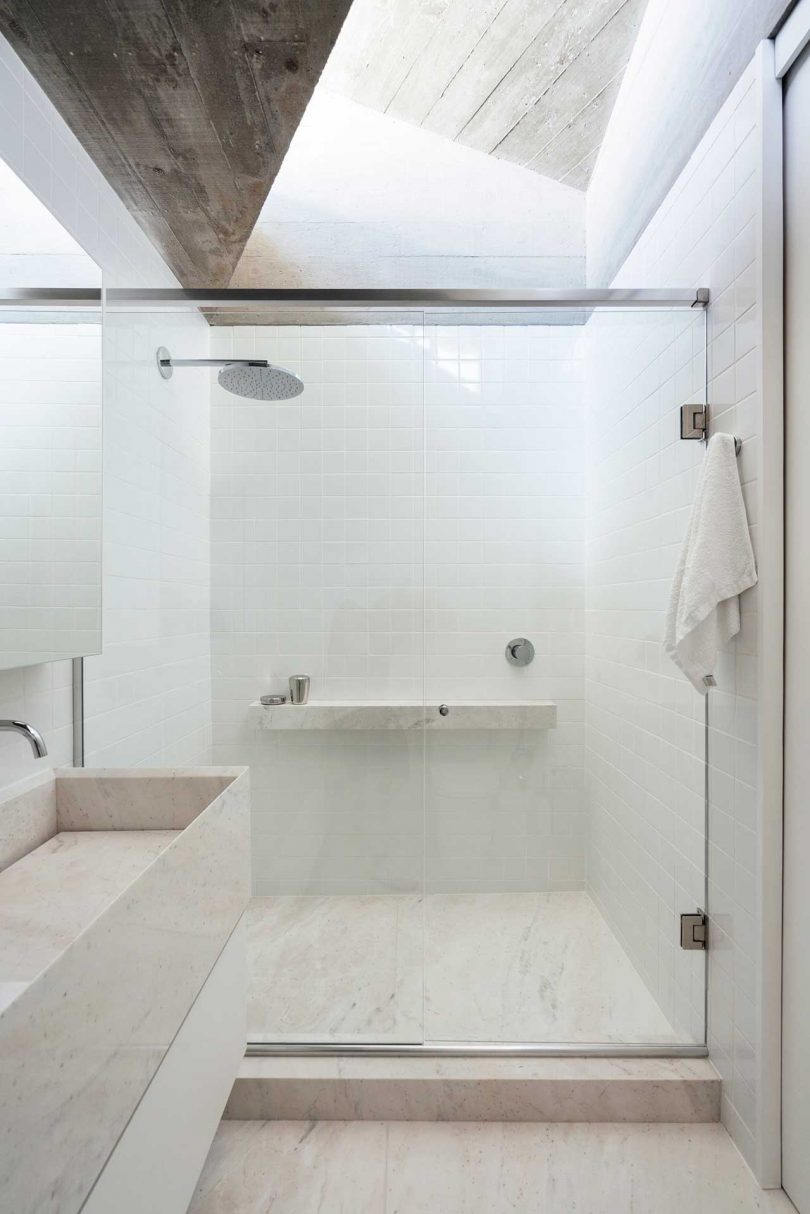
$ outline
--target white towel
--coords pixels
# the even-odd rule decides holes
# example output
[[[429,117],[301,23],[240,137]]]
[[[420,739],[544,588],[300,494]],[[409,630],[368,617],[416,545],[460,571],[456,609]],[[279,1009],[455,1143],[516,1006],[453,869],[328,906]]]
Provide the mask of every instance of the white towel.
[[[664,641],[665,651],[687,676],[698,691],[705,694],[708,685],[703,680],[713,674],[718,652],[740,629],[739,594],[756,584],[757,575],[738,470],[734,436],[716,433],[709,441],[684,544],[672,585]]]

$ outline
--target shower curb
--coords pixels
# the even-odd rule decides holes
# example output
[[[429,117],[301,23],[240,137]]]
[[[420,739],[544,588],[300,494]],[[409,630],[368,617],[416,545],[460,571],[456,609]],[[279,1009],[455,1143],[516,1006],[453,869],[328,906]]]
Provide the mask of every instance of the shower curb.
[[[294,1057],[248,1057],[242,1063],[223,1116],[230,1120],[504,1121],[523,1122],[713,1122],[719,1120],[721,1079],[707,1059],[484,1058]]]

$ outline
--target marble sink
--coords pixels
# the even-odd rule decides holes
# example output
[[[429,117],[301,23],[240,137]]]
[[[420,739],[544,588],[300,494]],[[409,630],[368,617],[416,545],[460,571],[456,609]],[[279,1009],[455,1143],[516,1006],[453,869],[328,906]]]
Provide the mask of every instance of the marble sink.
[[[51,772],[5,796],[0,808],[0,1192],[16,1214],[79,1211],[240,918],[249,898],[249,792],[246,768],[189,770],[68,770]]]

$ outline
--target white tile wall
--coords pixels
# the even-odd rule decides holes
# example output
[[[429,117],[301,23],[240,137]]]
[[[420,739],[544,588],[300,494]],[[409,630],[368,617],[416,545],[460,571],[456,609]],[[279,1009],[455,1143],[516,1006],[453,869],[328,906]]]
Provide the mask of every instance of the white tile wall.
[[[104,656],[87,662],[88,762],[205,762],[210,747],[210,703],[207,528],[208,392],[195,375],[179,378],[161,396],[162,381],[152,385],[154,346],[165,343],[166,323],[157,326],[118,324],[106,364],[112,387],[104,428]],[[8,44],[0,37],[0,156],[102,269],[106,285],[176,285],[171,272]],[[63,662],[0,674],[0,714],[29,720],[44,732],[50,754],[41,764],[71,762],[70,668]],[[24,742],[9,733],[0,740],[0,785],[29,775],[36,763]],[[188,353],[207,353],[207,324],[189,317],[172,339]]]
[[[759,330],[757,230],[763,134],[759,127],[754,65],[746,70],[616,279],[615,285],[654,286],[709,285],[713,300],[709,313],[709,397],[716,429],[732,432],[743,438],[740,470],[755,550],[759,512],[758,466],[761,404],[756,388]],[[757,1131],[753,1064],[759,1049],[755,1000],[755,926],[758,912],[755,879],[759,850],[756,821],[756,589],[742,597],[743,631],[723,657],[718,673],[718,690],[711,692],[709,912],[712,944],[709,954],[709,1038],[711,1055],[723,1076],[723,1119],[746,1157],[754,1163]],[[683,892],[692,887],[682,847],[655,853],[655,838],[647,838],[648,851],[636,873],[627,865],[617,872],[626,885],[605,908],[651,899],[659,907],[671,906],[675,884],[684,881]],[[657,713],[654,748],[649,757],[664,788],[670,785],[669,761],[674,759],[684,774],[690,769],[689,731],[694,729],[696,694],[689,699],[684,684],[676,715]],[[662,527],[686,516],[694,454],[686,444],[670,442],[651,466],[656,482],[673,487],[659,521]],[[682,992],[665,993],[671,938],[665,914],[650,932],[625,928],[623,938],[632,956],[651,978],[658,952],[656,986],[671,1009],[684,1002]],[[679,829],[691,810],[691,798],[679,792],[676,815],[655,819],[659,831]],[[592,802],[594,844],[614,845],[599,810]],[[593,775],[601,740],[595,724],[589,731],[589,771]],[[628,495],[629,521],[644,541],[645,514],[632,512],[633,497]],[[676,425],[675,410],[689,384],[686,379],[669,402],[672,428]],[[638,655],[624,662],[621,674],[631,680]],[[599,874],[603,859],[592,854],[593,871]],[[661,548],[660,562],[671,562],[671,550]],[[606,420],[591,412],[592,423],[603,427]],[[589,634],[589,647],[599,641]]]
[[[426,327],[425,394],[426,438],[425,655],[426,695],[431,699],[553,699],[558,705],[558,728],[546,733],[431,734],[426,740],[426,873],[428,890],[455,891],[578,889],[584,884],[584,822],[582,812],[583,726],[583,408],[579,326],[514,324],[441,326]],[[527,635],[537,648],[534,663],[522,669],[509,666],[503,654],[507,640]]]
[[[422,688],[423,408],[421,326],[220,328],[212,334],[214,353],[268,357],[302,374],[305,394],[287,403],[246,403],[214,386],[212,535],[215,761],[251,758],[253,772],[255,890],[260,893],[383,891],[420,888],[423,868],[421,738],[346,734],[330,738],[259,735],[260,746],[250,749],[246,705],[264,691],[286,688],[290,673],[310,673],[313,698],[419,698]]]
[[[253,751],[256,888],[260,893],[413,889],[422,885],[426,806],[428,889],[533,889],[581,887],[584,877],[582,786],[582,403],[577,327],[429,326],[423,343],[421,325],[216,330],[216,352],[271,357],[301,372],[307,387],[302,397],[283,405],[252,405],[215,391],[213,506],[215,756],[226,763],[250,753],[246,705],[265,690],[284,689],[289,673],[310,673],[313,698],[385,698],[435,696],[442,698],[552,698],[559,704],[559,726],[550,735],[455,735],[426,740],[426,784],[422,786],[422,738],[373,735],[275,739],[264,733]],[[507,640],[525,633],[536,643],[537,660],[524,671],[508,667],[503,654]]]

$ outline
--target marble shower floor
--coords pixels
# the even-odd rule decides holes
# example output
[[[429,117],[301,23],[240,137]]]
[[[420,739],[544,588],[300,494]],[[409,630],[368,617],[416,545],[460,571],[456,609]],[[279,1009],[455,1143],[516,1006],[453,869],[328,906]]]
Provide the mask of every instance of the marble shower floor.
[[[410,896],[364,895],[256,898],[250,906],[248,925],[249,986],[247,1035],[251,1041],[355,1043],[595,1042],[675,1042],[678,1038],[587,893],[481,894]]]

